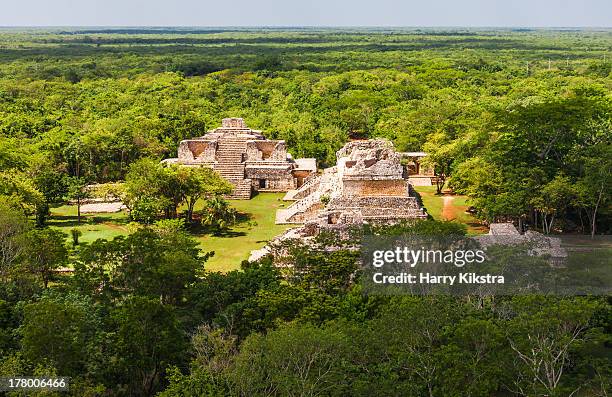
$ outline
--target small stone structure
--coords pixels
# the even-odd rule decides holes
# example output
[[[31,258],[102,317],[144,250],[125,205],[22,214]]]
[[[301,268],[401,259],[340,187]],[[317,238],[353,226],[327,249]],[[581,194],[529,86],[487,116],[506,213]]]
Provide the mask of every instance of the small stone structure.
[[[401,152],[400,154],[404,160],[405,158],[409,176],[409,181],[412,186],[431,186],[435,184],[436,178],[433,168],[428,165],[424,164],[422,160],[427,156],[427,152]]]
[[[117,213],[128,208],[121,202],[101,202],[99,203],[93,203],[83,204],[81,207],[81,213],[85,214],[92,213],[90,214],[101,213]]]
[[[307,228],[312,228],[312,222],[318,227],[333,228],[342,225],[349,225],[367,223],[392,223],[404,219],[427,218],[426,213],[411,193],[411,188],[407,178],[407,171],[401,163],[401,155],[395,151],[392,143],[386,140],[377,139],[350,142],[337,152],[337,165],[327,169],[320,175],[312,175],[292,196],[295,202],[288,207],[277,211],[276,223],[305,223]]]
[[[526,244],[530,246],[529,255],[534,256],[547,256],[551,264],[557,266],[562,266],[569,253],[563,248],[561,238],[547,236],[535,231],[528,231],[523,234],[520,233],[512,223],[493,223],[489,225],[489,233],[485,235],[481,235],[473,237],[485,249],[491,246],[496,245],[516,246]]]
[[[181,141],[178,150],[178,158],[163,160],[167,163],[175,163],[187,166],[203,166],[212,168],[224,178],[233,184],[235,188],[230,198],[243,199],[250,199],[253,191],[264,192],[273,192],[286,191],[299,188],[307,177],[316,172],[316,159],[301,159],[293,160],[287,150],[285,140],[267,140],[260,131],[248,128],[242,118],[227,118],[222,120],[222,127],[210,131],[202,137]]]

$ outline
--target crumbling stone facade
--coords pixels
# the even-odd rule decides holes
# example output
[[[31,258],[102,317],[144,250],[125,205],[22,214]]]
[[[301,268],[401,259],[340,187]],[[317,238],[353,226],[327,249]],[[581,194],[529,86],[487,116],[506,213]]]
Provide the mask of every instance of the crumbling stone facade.
[[[316,173],[316,159],[300,159],[294,160],[287,151],[286,144],[284,140],[267,140],[260,131],[248,128],[242,118],[228,118],[222,120],[222,127],[210,131],[202,137],[181,141],[178,150],[178,158],[165,160],[169,163],[175,163],[187,166],[203,166],[212,168],[224,178],[233,184],[235,188],[230,198],[245,199],[250,199],[253,191],[266,192],[286,191],[299,188],[307,177]]]
[[[395,151],[391,141],[379,140],[351,141],[337,152],[337,165],[325,170],[322,174],[310,177],[291,197],[296,201],[288,207],[277,212],[276,223],[303,223],[312,229],[312,224],[324,228],[366,223],[392,223],[404,219],[427,218],[426,214],[412,194],[406,170],[402,164],[400,154]]]

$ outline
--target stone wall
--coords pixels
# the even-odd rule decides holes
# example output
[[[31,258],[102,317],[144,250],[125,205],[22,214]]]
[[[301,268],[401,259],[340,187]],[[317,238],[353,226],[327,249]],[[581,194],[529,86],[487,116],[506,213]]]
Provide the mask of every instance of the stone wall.
[[[404,171],[399,154],[395,152],[392,143],[386,140],[376,139],[378,140],[358,141],[349,142],[337,152],[338,164],[338,169],[342,178],[349,179],[373,179],[377,180],[388,179],[402,179]]]
[[[411,185],[416,186],[433,186],[432,177],[426,176],[420,176],[414,177],[416,176],[410,176],[408,180]]]
[[[408,185],[407,181],[400,179],[395,179],[391,180],[343,180],[343,194],[347,196],[406,196],[408,191]]]
[[[285,191],[295,189],[296,180],[293,177],[289,168],[289,167],[268,168],[264,167],[258,167],[255,165],[246,168],[245,173],[245,177],[252,180],[253,189],[257,191]],[[265,180],[265,187],[260,186],[260,180]]]
[[[246,157],[246,162],[257,161],[287,161],[287,150],[285,141],[279,141],[256,140],[247,142]]]
[[[384,197],[379,196],[377,197],[347,197],[335,198],[331,200],[328,206],[330,210],[349,208],[367,208],[390,209],[420,209],[417,201],[415,197],[398,197],[394,196]]]
[[[201,140],[185,140],[180,143],[178,150],[178,158],[180,162],[191,162],[195,161],[206,162],[214,162],[217,143],[213,141]]]
[[[261,192],[283,192],[295,189],[295,182],[293,178],[284,177],[280,179],[268,178],[255,179],[251,179],[253,190]],[[261,187],[260,180],[265,180],[265,187]]]
[[[222,128],[231,128],[246,129],[247,127],[245,121],[241,118],[226,118],[222,119]]]
[[[201,166],[214,168],[221,176],[231,182],[243,193],[243,198],[247,198],[247,192],[252,188],[258,191],[283,191],[294,190],[310,175],[316,172],[316,159],[304,159],[300,162],[294,161],[288,153],[285,141],[279,140],[266,140],[261,131],[249,129],[242,118],[227,118],[222,120],[222,127],[210,131],[200,138],[190,139],[180,142],[178,150],[178,158],[163,160],[168,164],[180,164],[186,166]]]

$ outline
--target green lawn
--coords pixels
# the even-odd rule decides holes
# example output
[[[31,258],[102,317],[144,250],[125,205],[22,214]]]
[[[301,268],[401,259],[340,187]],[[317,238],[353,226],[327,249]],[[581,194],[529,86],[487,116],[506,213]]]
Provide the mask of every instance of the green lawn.
[[[195,236],[201,243],[201,247],[204,252],[214,251],[215,255],[206,262],[206,270],[226,272],[240,268],[240,263],[249,257],[251,251],[262,247],[271,239],[291,227],[287,225],[274,225],[277,208],[290,204],[281,200],[285,193],[262,193],[249,200],[229,200],[232,206],[239,211],[241,220],[238,224],[230,228],[220,236],[215,236],[208,234],[200,234]],[[67,241],[71,243],[70,229],[78,229],[83,233],[80,242],[91,242],[97,239],[105,239],[109,240],[120,235],[129,234],[128,219],[125,212],[106,214],[84,215],[81,224],[77,225],[77,211],[76,206],[64,206],[52,209],[52,216],[48,223],[52,227],[64,231],[67,235]],[[202,207],[199,202],[196,208]]]
[[[82,235],[79,242],[92,242],[98,239],[105,239],[109,240],[120,235],[124,235],[128,233],[127,222],[127,216],[125,212],[109,214],[92,214],[82,215],[81,224],[78,224],[77,211],[77,206],[62,206],[51,210],[52,215],[48,223],[50,227],[56,228],[68,234],[67,241],[72,242],[70,234],[71,229],[77,229],[81,231]]]
[[[414,188],[420,196],[424,207],[425,207],[428,214],[432,216],[436,220],[442,219],[443,201],[441,196],[435,196],[436,186],[414,186]]]
[[[446,220],[459,222],[467,225],[468,229],[468,234],[480,234],[485,233],[489,230],[483,225],[471,214],[467,212],[468,206],[466,196],[458,195],[436,195],[436,186],[415,186],[414,188],[420,196],[424,206],[431,217],[436,220]],[[444,211],[444,202],[445,196],[450,202],[449,208]]]
[[[285,193],[262,193],[249,200],[230,200],[232,206],[241,213],[250,215],[248,221],[244,221],[231,228],[224,236],[204,235],[198,238],[201,242],[202,251],[214,251],[215,255],[206,263],[206,268],[211,271],[220,271],[224,272],[239,269],[241,261],[247,259],[251,251],[262,247],[271,239],[292,227],[288,225],[278,225],[274,223],[277,208],[290,204],[281,200]]]

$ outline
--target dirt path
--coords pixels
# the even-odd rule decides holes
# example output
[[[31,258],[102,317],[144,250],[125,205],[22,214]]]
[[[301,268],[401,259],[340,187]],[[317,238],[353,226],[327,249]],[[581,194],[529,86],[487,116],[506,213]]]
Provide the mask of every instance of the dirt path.
[[[456,218],[456,216],[452,203],[454,197],[450,196],[444,196],[443,199],[443,208],[442,213],[441,215],[444,220],[452,220]]]

